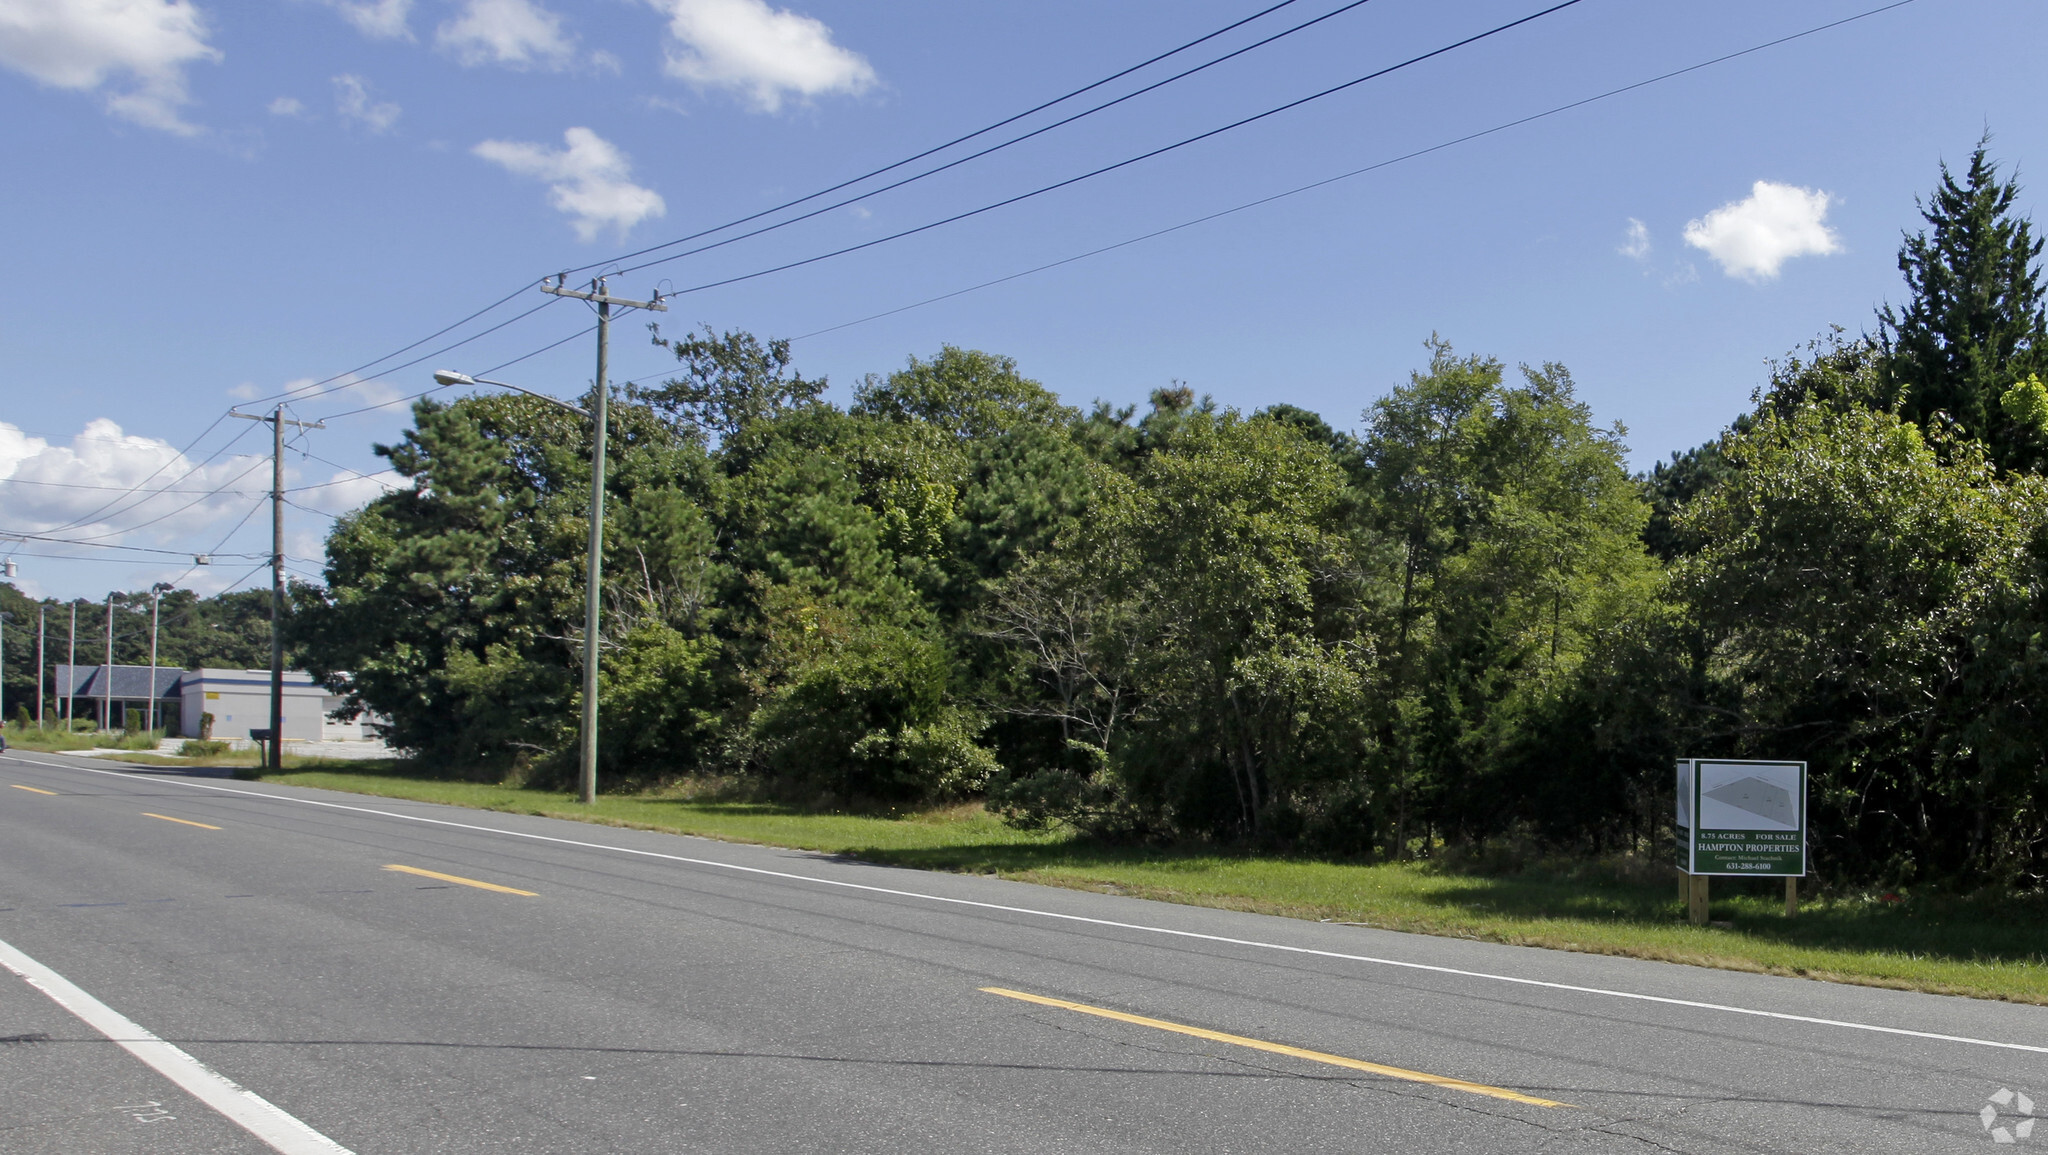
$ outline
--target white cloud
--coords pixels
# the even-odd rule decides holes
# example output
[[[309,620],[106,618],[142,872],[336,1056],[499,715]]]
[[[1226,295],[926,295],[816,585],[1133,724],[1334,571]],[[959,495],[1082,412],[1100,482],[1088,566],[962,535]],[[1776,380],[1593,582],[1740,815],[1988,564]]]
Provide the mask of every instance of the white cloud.
[[[1634,260],[1641,261],[1647,257],[1652,247],[1647,227],[1641,220],[1630,217],[1628,221],[1626,240],[1617,251],[1621,254]]]
[[[336,91],[337,110],[344,118],[359,121],[375,134],[387,131],[401,115],[402,109],[396,103],[371,101],[366,83],[359,76],[344,74],[332,78]]]
[[[776,112],[787,95],[805,99],[829,93],[861,94],[878,81],[866,59],[833,43],[830,28],[814,18],[772,8],[763,0],[649,0],[659,10],[667,13],[673,42],[666,56],[666,72],[701,88],[722,88],[737,91],[762,111]]]
[[[302,115],[305,111],[303,103],[295,98],[287,96],[279,96],[270,102],[267,108],[272,115],[284,117],[296,117]]]
[[[0,63],[53,87],[82,91],[106,90],[105,99],[109,112],[145,126],[188,136],[199,130],[182,119],[181,108],[190,102],[184,70],[189,63],[220,59],[221,53],[207,43],[205,18],[190,0],[0,0]],[[126,85],[109,83],[117,75],[126,77]]]
[[[494,63],[516,68],[539,67],[558,70],[570,64],[575,52],[574,37],[564,32],[560,16],[529,0],[467,0],[459,15],[439,27],[436,42],[466,66]]]
[[[327,0],[328,5],[337,10],[364,35],[379,39],[410,39],[410,30],[407,24],[412,0]]]
[[[581,239],[591,241],[600,230],[610,226],[621,238],[634,225],[645,218],[665,215],[665,202],[655,191],[632,183],[629,161],[621,151],[586,127],[572,127],[564,133],[567,148],[555,150],[529,142],[487,140],[476,145],[471,152],[516,174],[549,182],[551,205],[572,218],[573,226]]]
[[[8,530],[100,543],[182,548],[211,531],[218,538],[268,493],[268,455],[234,456],[203,464],[190,460],[164,440],[125,433],[112,419],[96,419],[66,446],[29,436],[13,426],[0,422],[0,505],[4,505]],[[124,492],[140,487],[141,495]]]
[[[1753,281],[1774,280],[1786,259],[1806,255],[1827,255],[1841,251],[1840,239],[1823,223],[1832,197],[1826,192],[1760,180],[1754,183],[1750,198],[1724,205],[1687,224],[1684,235],[1687,244],[1707,252],[1728,275]]]

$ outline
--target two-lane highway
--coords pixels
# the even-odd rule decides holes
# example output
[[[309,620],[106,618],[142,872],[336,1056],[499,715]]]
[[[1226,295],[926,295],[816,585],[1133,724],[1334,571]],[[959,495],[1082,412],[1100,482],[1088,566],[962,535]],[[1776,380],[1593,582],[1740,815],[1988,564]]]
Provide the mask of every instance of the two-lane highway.
[[[1997,1128],[2021,1145],[2022,1093],[2048,1116],[2048,1010],[1382,932],[852,863],[798,852],[30,755],[0,755],[0,967],[0,1083],[13,1107],[0,1122],[0,1152],[239,1151],[467,1152],[897,1151],[1936,1152],[1992,1149]]]

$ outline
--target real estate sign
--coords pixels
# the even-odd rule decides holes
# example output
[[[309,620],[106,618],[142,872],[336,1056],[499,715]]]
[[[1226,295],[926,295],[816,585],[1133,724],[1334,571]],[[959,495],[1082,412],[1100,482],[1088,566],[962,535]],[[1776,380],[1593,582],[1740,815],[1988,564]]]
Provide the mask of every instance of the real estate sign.
[[[1806,763],[1691,759],[1677,763],[1677,820],[1681,868],[1692,874],[1750,876],[1803,876],[1806,872]]]

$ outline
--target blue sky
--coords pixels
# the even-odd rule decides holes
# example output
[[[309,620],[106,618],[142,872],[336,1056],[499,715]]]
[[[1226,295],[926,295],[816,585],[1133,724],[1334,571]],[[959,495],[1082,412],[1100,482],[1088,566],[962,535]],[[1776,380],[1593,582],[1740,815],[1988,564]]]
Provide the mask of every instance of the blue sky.
[[[329,377],[401,347],[541,278],[754,213],[1000,119],[1258,11],[1257,2],[1101,0],[1023,4],[859,4],[836,0],[273,0],[0,0],[0,137],[11,275],[0,286],[0,530],[98,543],[9,545],[27,591],[93,597],[170,578],[210,591],[243,577],[268,550],[260,426],[219,418],[229,406]],[[1345,426],[1422,362],[1430,333],[1509,362],[1564,362],[1601,420],[1624,422],[1637,467],[1709,437],[1748,400],[1766,364],[1838,324],[1858,332],[1900,287],[1894,254],[1942,160],[1962,162],[1984,128],[2024,182],[2048,157],[2048,84],[2036,59],[2048,12],[2031,0],[1925,0],[1151,240],[863,323],[850,323],[1397,157],[1874,8],[1879,0],[1581,2],[1539,20],[1250,126],[1011,207],[831,261],[673,299],[664,324],[796,337],[799,367],[846,387],[948,343],[1004,353],[1071,402],[1133,403],[1176,379],[1243,409],[1286,400]],[[1541,0],[1373,0],[1300,33],[1003,152],[764,236],[620,277],[614,292],[675,291],[884,236],[1174,142],[1543,9]],[[378,491],[373,443],[393,439],[408,419],[403,404],[353,411],[427,388],[436,366],[481,373],[586,327],[582,306],[563,301],[441,357],[291,405],[295,417],[331,419],[290,454],[292,567],[315,575],[327,518]],[[1302,0],[1092,95],[1099,101],[1341,6],[1344,0]],[[566,397],[588,387],[593,344],[583,337],[502,370],[504,378]],[[615,327],[614,378],[658,377],[664,360],[633,317]],[[531,288],[457,338],[547,300]],[[221,555],[196,572],[183,553]]]

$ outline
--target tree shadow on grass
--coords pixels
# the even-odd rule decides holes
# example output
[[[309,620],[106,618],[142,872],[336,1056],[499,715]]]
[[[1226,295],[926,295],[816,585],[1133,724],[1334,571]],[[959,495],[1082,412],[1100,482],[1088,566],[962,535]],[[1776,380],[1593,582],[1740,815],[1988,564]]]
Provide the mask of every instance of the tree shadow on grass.
[[[1215,878],[1186,896],[1207,904],[1243,903],[1388,925],[1415,924],[1400,915],[1422,909],[1428,921],[1472,925],[1555,922],[1668,929],[1685,925],[1674,873],[1590,863],[1486,875],[1422,864],[1363,864],[1257,857],[1204,848],[1143,848],[1075,840],[1045,844],[987,844],[918,849],[853,850],[863,860],[918,868],[982,873],[1098,875],[1103,886],[1157,892],[1174,890],[1172,875],[1194,879],[1223,867],[1247,884],[1218,886]],[[1902,898],[1879,893],[1807,898],[1795,918],[1784,917],[1781,879],[1715,879],[1711,918],[1743,939],[1787,947],[1886,953],[1924,960],[2048,968],[2048,899],[2038,895],[1918,893]],[[1344,885],[1349,871],[1356,871],[1354,890]]]

